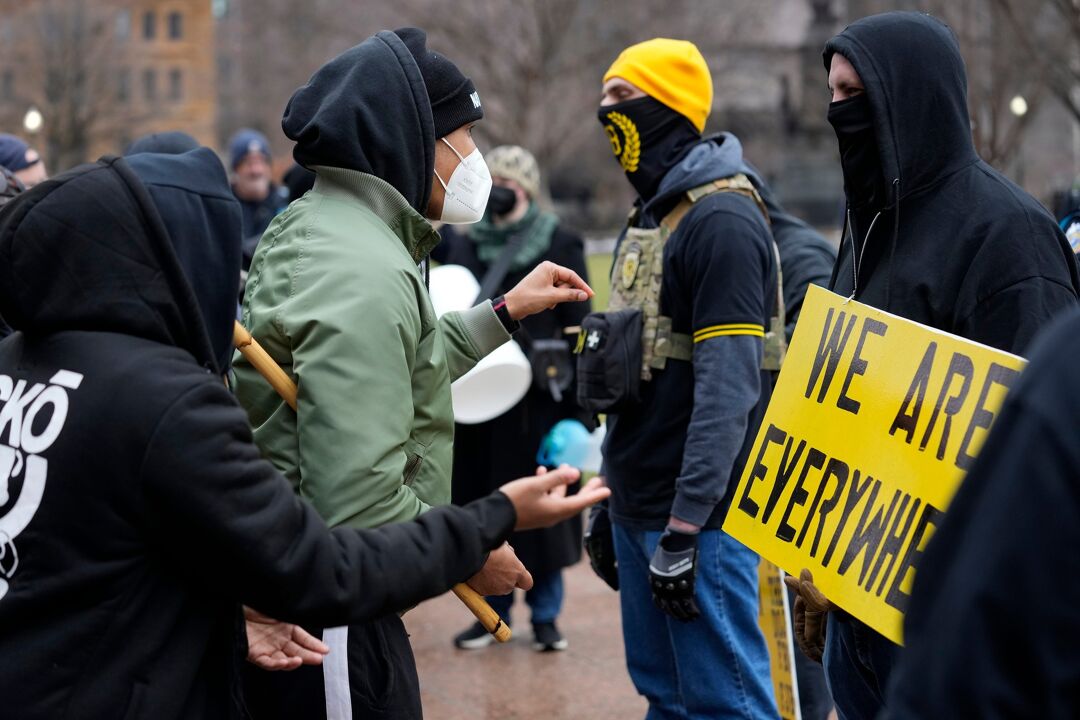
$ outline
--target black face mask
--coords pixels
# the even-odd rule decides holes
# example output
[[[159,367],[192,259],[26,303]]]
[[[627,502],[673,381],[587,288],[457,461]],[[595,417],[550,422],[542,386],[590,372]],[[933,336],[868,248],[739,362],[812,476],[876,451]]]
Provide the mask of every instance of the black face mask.
[[[505,187],[497,186],[493,186],[487,204],[487,211],[493,216],[497,217],[509,214],[515,207],[517,200],[517,195],[512,189]]]
[[[828,109],[827,118],[837,134],[844,178],[844,188],[851,209],[867,208],[876,210],[886,206],[885,184],[874,129],[873,114],[869,99],[864,92],[853,97],[831,103]]]
[[[648,201],[654,196],[663,177],[681,158],[688,147],[700,140],[700,135],[689,119],[649,96],[599,108],[598,117],[606,131],[614,152],[629,180],[643,200]]]

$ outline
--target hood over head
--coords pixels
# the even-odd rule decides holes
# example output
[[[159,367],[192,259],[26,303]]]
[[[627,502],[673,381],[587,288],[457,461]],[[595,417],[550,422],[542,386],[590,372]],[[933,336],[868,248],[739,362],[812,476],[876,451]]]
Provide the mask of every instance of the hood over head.
[[[180,154],[196,149],[200,146],[193,136],[181,131],[170,131],[158,133],[152,133],[144,135],[132,142],[124,152],[125,157],[136,154],[145,153]]]
[[[873,117],[873,128],[886,195],[884,209],[892,209],[892,231],[888,241],[887,275],[883,309],[891,309],[892,261],[898,241],[902,202],[905,198],[926,191],[958,171],[979,161],[973,142],[967,105],[967,78],[958,43],[950,28],[938,19],[919,12],[892,12],[868,17],[851,24],[827,43],[822,56],[827,72],[836,52],[846,57],[860,77]],[[863,263],[853,255],[851,261],[856,278]],[[865,229],[864,249],[875,221],[871,219]],[[853,295],[859,293],[856,279]]]
[[[967,105],[967,83],[965,67],[956,38],[948,25],[935,18],[919,12],[891,12],[864,18],[850,25],[826,44],[823,55],[825,69],[829,70],[833,55],[838,52],[851,62],[862,81],[873,111],[876,137],[886,184],[899,180],[899,199],[923,190],[957,170],[978,161],[973,142]],[[889,190],[890,203],[895,201],[894,190]]]
[[[289,100],[282,121],[283,132],[295,142],[294,155],[297,162],[310,169],[319,166],[338,167],[370,174],[390,183],[421,216],[426,212],[433,180],[436,137],[428,92],[413,53],[394,32],[382,31],[326,63]]]
[[[202,148],[180,155],[139,154],[128,159],[108,158],[79,167],[39,184],[0,209],[0,313],[11,326],[30,335],[76,330],[122,333],[177,346],[189,351],[199,363],[219,374],[228,367],[240,269],[240,212],[219,159],[210,149]]]

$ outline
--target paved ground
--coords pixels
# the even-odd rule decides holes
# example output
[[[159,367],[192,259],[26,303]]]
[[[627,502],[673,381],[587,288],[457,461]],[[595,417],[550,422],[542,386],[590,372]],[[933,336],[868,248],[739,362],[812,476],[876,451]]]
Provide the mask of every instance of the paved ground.
[[[478,651],[456,651],[450,639],[471,622],[471,616],[454,596],[447,595],[424,604],[407,614],[405,620],[416,656],[427,720],[524,720],[557,718],[598,720],[643,718],[646,708],[626,674],[619,621],[617,595],[593,575],[586,562],[566,571],[566,602],[559,626],[571,646],[561,653],[538,653],[532,650],[528,610],[521,597],[514,608],[515,638],[505,646],[493,645]]]

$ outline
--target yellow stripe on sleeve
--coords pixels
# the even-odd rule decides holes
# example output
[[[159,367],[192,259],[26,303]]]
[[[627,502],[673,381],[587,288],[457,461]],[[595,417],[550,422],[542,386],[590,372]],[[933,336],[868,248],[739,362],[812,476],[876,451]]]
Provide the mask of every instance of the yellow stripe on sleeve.
[[[751,324],[735,323],[710,326],[699,330],[694,333],[694,343],[717,337],[737,335],[746,335],[760,337],[764,337],[764,327],[759,324]]]

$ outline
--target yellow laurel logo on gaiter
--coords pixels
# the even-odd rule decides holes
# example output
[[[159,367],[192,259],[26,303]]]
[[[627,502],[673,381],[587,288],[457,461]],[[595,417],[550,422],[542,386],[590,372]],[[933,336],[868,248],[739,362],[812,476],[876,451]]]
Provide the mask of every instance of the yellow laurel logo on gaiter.
[[[639,133],[633,121],[627,115],[617,112],[611,112],[607,116],[613,125],[618,128],[618,133],[610,126],[606,127],[614,151],[620,162],[621,167],[627,172],[635,172],[639,166],[641,150],[641,142]],[[621,149],[618,136],[620,132],[622,136]]]

